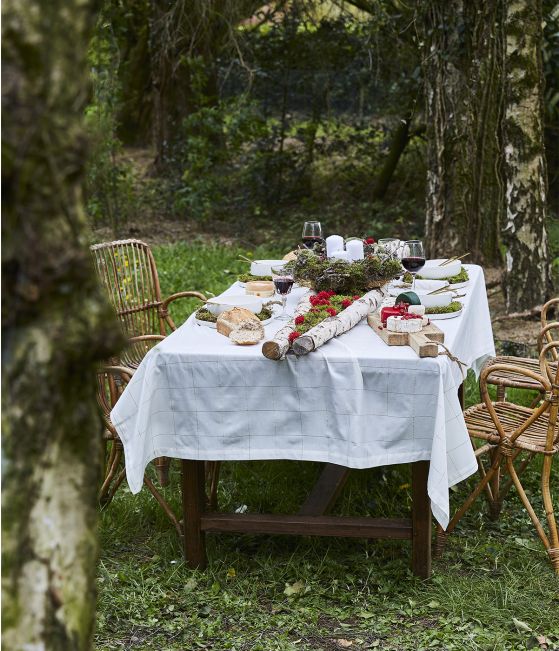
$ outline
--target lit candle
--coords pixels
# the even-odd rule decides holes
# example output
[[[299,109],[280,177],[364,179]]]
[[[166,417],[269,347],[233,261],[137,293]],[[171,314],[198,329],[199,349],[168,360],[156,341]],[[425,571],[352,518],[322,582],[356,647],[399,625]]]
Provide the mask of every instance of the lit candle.
[[[332,254],[338,251],[344,251],[344,240],[341,236],[337,235],[332,235],[328,237],[327,236],[326,241],[327,257],[332,257]]]
[[[339,250],[338,251],[334,251],[329,257],[335,259],[343,260],[348,263],[352,261],[351,260],[349,253],[347,251]]]
[[[355,240],[351,240],[346,243],[346,249],[352,261],[364,259],[364,248],[363,241],[357,239]]]

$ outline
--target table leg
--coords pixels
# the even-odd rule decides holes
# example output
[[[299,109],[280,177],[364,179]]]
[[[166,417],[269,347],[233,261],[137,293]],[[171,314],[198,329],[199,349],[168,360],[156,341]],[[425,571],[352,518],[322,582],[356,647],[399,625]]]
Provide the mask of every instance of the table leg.
[[[326,463],[320,476],[309,495],[300,509],[298,515],[316,516],[323,515],[331,509],[344,486],[350,473],[350,469],[346,467],[334,464]]]
[[[201,528],[201,518],[204,512],[205,498],[205,465],[203,461],[182,460],[182,498],[184,542],[184,556],[189,567],[193,569],[205,569],[207,562],[205,543],[205,534]]]
[[[412,498],[413,502],[412,511],[412,572],[422,578],[429,578],[431,574],[431,515],[430,502],[427,491],[427,484],[429,469],[429,461],[420,461],[411,464],[412,470]]]

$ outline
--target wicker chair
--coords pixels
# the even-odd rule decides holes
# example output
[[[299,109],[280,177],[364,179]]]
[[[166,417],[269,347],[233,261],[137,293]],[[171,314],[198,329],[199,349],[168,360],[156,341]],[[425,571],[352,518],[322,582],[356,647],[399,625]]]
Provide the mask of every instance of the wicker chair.
[[[131,340],[146,334],[157,334],[165,337],[169,329],[173,332],[177,327],[169,313],[169,304],[180,298],[192,297],[205,301],[206,297],[202,293],[195,291],[183,291],[162,299],[155,259],[148,245],[138,240],[130,239],[97,244],[90,247],[94,259],[96,271],[114,309],[127,337]],[[115,365],[120,365],[133,369],[137,368],[151,346],[146,344],[145,340],[139,340],[124,351],[120,357],[110,361]],[[169,460],[163,457],[156,460],[157,471],[160,485],[168,484]]]
[[[503,465],[518,493],[547,551],[554,570],[559,574],[559,540],[557,524],[554,514],[550,486],[552,459],[559,451],[559,426],[558,421],[559,399],[559,370],[555,361],[559,352],[559,341],[552,341],[543,346],[539,359],[539,373],[525,368],[502,363],[489,366],[482,371],[480,382],[483,403],[468,408],[464,414],[469,434],[473,441],[481,439],[484,443],[474,451],[479,460],[483,454],[490,454],[491,463],[474,490],[451,520],[445,533],[439,526],[437,537],[437,551],[441,553],[446,538],[482,491],[488,492],[490,499],[499,499],[502,492],[498,482],[493,482]],[[543,397],[538,406],[530,408],[524,407],[505,401],[492,402],[488,392],[492,374],[512,373],[531,381]],[[547,535],[528,498],[520,480],[521,473],[529,459],[523,461],[518,469],[514,463],[523,452],[530,456],[541,454],[543,458],[541,486],[548,527]]]
[[[105,427],[105,438],[107,442],[105,464],[105,477],[99,493],[99,501],[103,507],[107,506],[112,500],[115,494],[125,477],[125,469],[123,463],[123,447],[119,437],[110,419],[110,413],[117,400],[134,373],[132,369],[121,366],[105,366],[97,373],[98,388],[97,397]],[[182,526],[169,505],[150,479],[144,474],[144,484],[156,500],[177,531],[179,536],[183,535]]]
[[[502,401],[506,399],[506,388],[516,388],[532,390],[539,390],[539,384],[528,377],[506,367],[506,369],[494,370],[487,382],[497,387],[497,400]],[[497,356],[487,362],[486,367],[507,364],[511,364],[538,374],[540,369],[538,359],[525,358],[510,356]],[[540,317],[542,330],[544,330],[548,324],[548,316],[550,309],[559,304],[559,298],[554,298],[544,304]],[[548,344],[552,339],[551,334],[547,330],[545,338]],[[537,404],[541,398],[541,394],[534,399],[533,406]],[[544,342],[538,339],[538,350],[540,350]],[[557,354],[553,360],[557,365]]]

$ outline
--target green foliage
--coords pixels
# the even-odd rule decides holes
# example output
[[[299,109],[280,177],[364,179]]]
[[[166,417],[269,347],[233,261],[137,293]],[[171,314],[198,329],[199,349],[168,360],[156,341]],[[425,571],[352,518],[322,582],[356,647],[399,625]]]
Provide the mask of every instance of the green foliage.
[[[309,250],[300,250],[295,261],[289,262],[286,266],[293,269],[294,277],[297,283],[310,285],[315,291],[334,291],[339,294],[360,295],[391,280],[401,272],[401,262],[388,254],[369,255],[363,260],[354,261],[350,264],[341,260],[334,260],[323,257]]]

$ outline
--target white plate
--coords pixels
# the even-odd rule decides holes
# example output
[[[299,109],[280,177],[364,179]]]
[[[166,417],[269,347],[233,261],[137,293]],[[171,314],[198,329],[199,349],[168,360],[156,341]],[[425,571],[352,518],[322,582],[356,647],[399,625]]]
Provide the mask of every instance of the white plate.
[[[424,266],[419,272],[422,278],[432,280],[442,280],[456,275],[460,272],[462,265],[460,260],[454,261],[442,267],[439,265],[446,259],[430,259],[432,260],[427,260]]]
[[[194,321],[200,326],[208,327],[209,328],[216,329],[216,323],[214,322],[207,321],[201,320],[195,317],[194,316]],[[272,320],[273,322],[274,317],[271,317],[271,318],[264,320],[260,322],[263,326],[265,326],[271,322]]]
[[[463,313],[463,308],[458,311],[449,313],[431,314],[424,315],[430,320],[445,320],[454,318],[459,316]]]
[[[272,260],[256,260],[251,262],[250,273],[255,276],[272,276],[272,267],[282,267],[286,264],[286,260]]]
[[[460,289],[465,287],[469,284],[469,280],[459,283],[451,284],[448,286],[453,290],[455,290]]]

